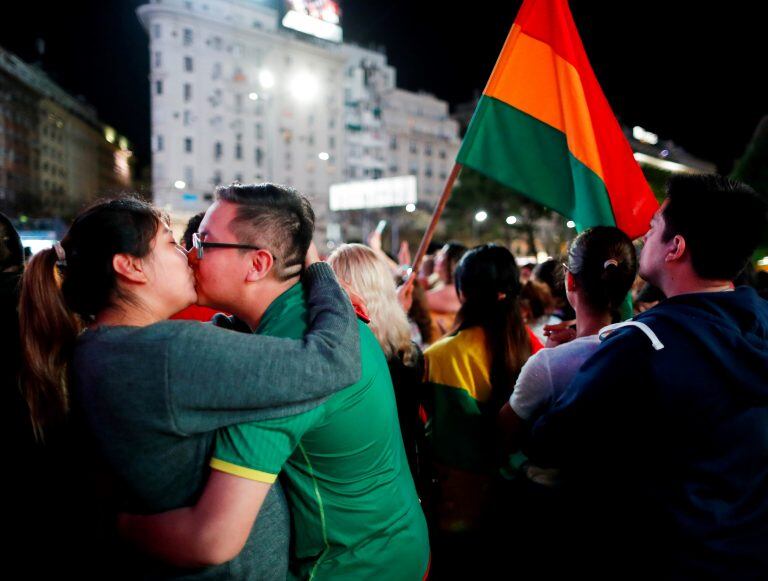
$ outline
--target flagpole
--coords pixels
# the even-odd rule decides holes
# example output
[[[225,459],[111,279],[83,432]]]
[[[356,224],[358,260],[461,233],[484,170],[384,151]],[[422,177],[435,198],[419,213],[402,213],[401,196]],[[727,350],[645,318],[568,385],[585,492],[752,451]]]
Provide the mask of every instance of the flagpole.
[[[432,215],[430,223],[420,243],[411,268],[411,272],[405,283],[406,289],[412,285],[419,271],[422,262],[431,241],[440,218],[447,202],[450,197],[454,183],[455,182],[462,167],[462,165],[456,162],[453,167],[445,185],[442,195],[438,202]]]

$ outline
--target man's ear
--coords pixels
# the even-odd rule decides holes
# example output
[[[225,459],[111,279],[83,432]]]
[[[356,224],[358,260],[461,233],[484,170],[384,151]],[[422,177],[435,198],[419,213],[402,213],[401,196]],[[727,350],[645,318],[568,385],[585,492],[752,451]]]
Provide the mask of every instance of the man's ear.
[[[271,253],[265,250],[257,250],[252,252],[251,264],[246,277],[246,282],[256,282],[266,277],[272,269],[274,265],[274,259]]]
[[[669,249],[665,257],[665,262],[670,262],[679,261],[684,256],[686,248],[686,243],[684,238],[680,235],[675,235],[669,243]]]
[[[565,280],[566,290],[569,292],[574,292],[576,288],[576,282],[574,277],[570,271],[566,271],[565,276]]]
[[[146,283],[148,279],[144,270],[143,260],[132,255],[123,253],[113,255],[112,266],[118,276],[134,283]]]

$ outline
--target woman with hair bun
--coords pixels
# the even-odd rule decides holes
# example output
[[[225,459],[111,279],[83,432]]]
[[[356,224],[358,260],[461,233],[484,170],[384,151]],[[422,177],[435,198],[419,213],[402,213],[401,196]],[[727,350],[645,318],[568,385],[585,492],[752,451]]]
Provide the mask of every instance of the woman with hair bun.
[[[631,240],[620,230],[614,227],[599,226],[584,231],[573,241],[568,254],[568,263],[563,265],[565,269],[565,287],[568,300],[576,312],[575,339],[554,348],[545,349],[529,359],[521,371],[509,401],[502,410],[501,419],[510,449],[517,449],[526,426],[531,424],[551,406],[567,387],[574,375],[600,344],[598,333],[600,329],[620,319],[619,310],[633,283],[637,270],[637,259]]]

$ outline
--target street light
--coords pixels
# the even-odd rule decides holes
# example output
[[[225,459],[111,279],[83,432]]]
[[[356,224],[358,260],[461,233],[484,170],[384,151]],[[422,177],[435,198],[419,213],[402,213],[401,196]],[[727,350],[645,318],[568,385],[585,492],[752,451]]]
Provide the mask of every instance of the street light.
[[[569,220],[566,224],[567,228],[571,229],[575,228],[575,223],[573,220]]]
[[[289,87],[292,96],[297,100],[305,103],[314,100],[320,89],[318,80],[315,76],[308,73],[300,73],[291,80]]]
[[[248,96],[250,100],[255,101],[259,99],[259,95],[255,92],[251,92]]]
[[[274,87],[275,83],[275,78],[272,72],[268,70],[264,69],[259,72],[258,77],[259,83],[263,88],[268,89]]]
[[[174,183],[174,187],[177,189],[181,190],[185,188],[186,187],[186,183],[182,180],[176,180]]]
[[[508,225],[512,225],[516,223],[518,221],[517,220],[516,216],[512,215],[511,215],[506,218],[506,222]]]
[[[408,203],[405,208],[407,210],[405,211],[410,213],[415,212],[416,209],[416,205],[412,203]]]
[[[318,158],[322,161],[327,161],[330,159],[330,155],[326,152],[321,152],[318,154]]]
[[[475,214],[475,220],[478,222],[484,222],[488,217],[488,213],[483,210],[479,211]]]

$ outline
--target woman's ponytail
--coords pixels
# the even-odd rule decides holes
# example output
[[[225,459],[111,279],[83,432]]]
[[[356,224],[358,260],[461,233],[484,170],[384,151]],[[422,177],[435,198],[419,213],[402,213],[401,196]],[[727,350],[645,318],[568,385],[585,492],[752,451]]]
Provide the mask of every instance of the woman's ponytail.
[[[69,398],[67,389],[68,367],[77,337],[82,327],[78,316],[68,309],[61,291],[62,275],[60,269],[64,268],[55,250],[51,248],[37,253],[27,265],[24,274],[19,307],[21,340],[24,362],[22,374],[22,389],[28,406],[35,435],[38,440],[43,441],[45,431],[63,423],[69,407]]]

